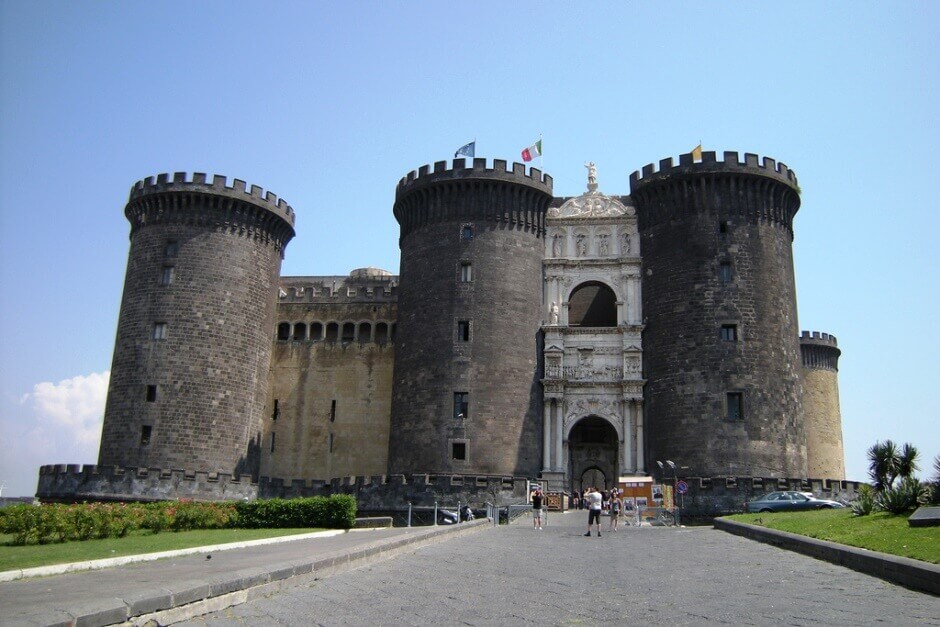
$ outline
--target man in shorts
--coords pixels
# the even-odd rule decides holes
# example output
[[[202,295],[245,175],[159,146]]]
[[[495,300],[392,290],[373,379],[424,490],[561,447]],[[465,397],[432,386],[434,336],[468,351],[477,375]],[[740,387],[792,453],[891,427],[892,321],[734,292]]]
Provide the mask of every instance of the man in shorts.
[[[542,528],[542,510],[544,499],[543,493],[540,489],[536,489],[532,496],[532,504],[533,528],[541,530]]]
[[[585,500],[587,501],[589,512],[588,528],[584,536],[591,537],[591,525],[596,523],[597,537],[601,537],[600,522],[602,507],[602,496],[595,488],[591,487],[585,493]]]

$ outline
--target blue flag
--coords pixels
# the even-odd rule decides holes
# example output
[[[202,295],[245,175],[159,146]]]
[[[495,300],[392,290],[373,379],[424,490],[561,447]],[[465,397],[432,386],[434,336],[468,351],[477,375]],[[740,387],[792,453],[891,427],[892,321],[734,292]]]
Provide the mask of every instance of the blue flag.
[[[455,158],[461,157],[461,156],[473,158],[475,157],[475,141],[474,141],[460,147],[455,153]]]

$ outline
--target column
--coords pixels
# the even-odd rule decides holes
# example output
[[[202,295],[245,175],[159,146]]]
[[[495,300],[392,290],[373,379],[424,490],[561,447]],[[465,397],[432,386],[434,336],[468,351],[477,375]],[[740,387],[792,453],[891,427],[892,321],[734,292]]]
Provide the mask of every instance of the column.
[[[551,411],[552,399],[546,397],[543,404],[543,472],[552,469],[550,455],[551,457]]]
[[[632,414],[632,403],[624,399],[621,403],[621,408],[623,431],[624,436],[622,457],[624,466],[623,470],[626,472],[633,472],[636,468],[633,456],[633,438],[631,414]]]
[[[643,420],[643,405],[641,401],[636,401],[636,412],[637,446],[636,445],[637,457],[637,469],[641,470],[645,469],[644,449]]]
[[[555,422],[555,429],[556,435],[554,460],[556,471],[564,472],[563,441],[564,437],[563,432],[563,424],[564,420],[563,411],[563,403],[556,401]]]

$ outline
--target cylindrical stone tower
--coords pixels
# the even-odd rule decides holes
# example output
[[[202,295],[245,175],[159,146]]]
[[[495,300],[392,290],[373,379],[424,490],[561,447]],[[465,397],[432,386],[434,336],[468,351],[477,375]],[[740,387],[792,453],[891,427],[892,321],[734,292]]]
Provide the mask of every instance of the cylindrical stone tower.
[[[682,155],[678,166],[669,158],[631,174],[631,195],[637,207],[643,254],[643,306],[646,325],[643,336],[648,461],[671,459],[688,474],[781,477],[806,477],[806,454],[800,352],[792,254],[793,218],[801,203],[796,175],[781,163],[749,153],[741,163],[736,152],[726,152],[719,162],[714,152],[705,152],[697,163],[690,154]]]
[[[131,190],[125,214],[131,224],[130,247],[98,464],[248,474],[257,473],[261,425],[274,332],[277,281],[285,247],[294,235],[294,211],[271,193],[236,179],[229,188],[224,177],[216,176],[208,183],[205,174],[196,173],[189,182],[185,173],[175,173],[171,181],[166,173],[140,181]]]
[[[545,212],[552,198],[552,178],[516,163],[507,171],[506,161],[496,159],[488,169],[485,159],[474,159],[470,168],[458,158],[448,170],[446,162],[436,162],[432,172],[427,165],[403,178],[397,187],[394,214],[400,225],[401,261],[388,471],[394,474],[441,472],[537,476],[541,462],[541,392],[539,380],[542,262]]]
[[[808,476],[814,478],[845,480],[845,466],[838,384],[838,362],[841,352],[837,345],[836,337],[825,333],[803,331],[800,338],[804,387],[805,425],[806,431]]]

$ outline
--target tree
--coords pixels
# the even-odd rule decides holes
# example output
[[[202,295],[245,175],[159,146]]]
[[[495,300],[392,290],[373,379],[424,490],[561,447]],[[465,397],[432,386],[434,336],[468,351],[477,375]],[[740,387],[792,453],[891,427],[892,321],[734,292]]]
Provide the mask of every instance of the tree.
[[[891,439],[884,442],[877,442],[868,450],[867,454],[870,462],[869,467],[869,476],[876,491],[881,492],[892,486],[899,473],[900,457],[897,446]]]
[[[877,442],[868,450],[869,466],[869,475],[877,495],[877,504],[881,509],[898,514],[914,509],[923,498],[925,490],[913,473],[919,469],[917,462],[919,453],[915,447],[908,443],[899,448],[893,441],[887,440],[883,442]]]

